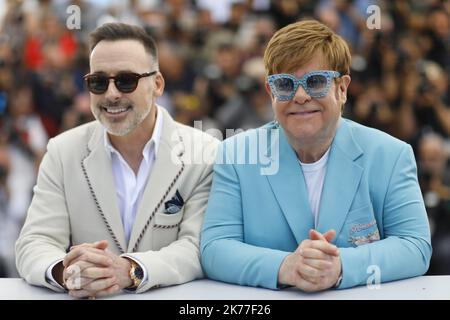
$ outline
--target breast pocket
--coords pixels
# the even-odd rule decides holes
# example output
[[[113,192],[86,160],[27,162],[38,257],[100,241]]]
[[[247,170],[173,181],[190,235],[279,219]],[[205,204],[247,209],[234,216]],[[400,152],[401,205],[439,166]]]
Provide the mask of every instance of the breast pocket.
[[[162,212],[157,212],[155,215],[155,222],[153,226],[153,250],[159,250],[162,248],[167,246],[173,242],[177,240],[178,236],[179,227],[182,221],[183,217],[183,209],[178,212],[173,214],[169,214]]]
[[[380,235],[376,219],[374,214],[372,205],[371,204],[349,212],[345,223],[341,233],[340,238],[342,244],[347,247],[351,246],[354,247],[371,243],[380,240]]]

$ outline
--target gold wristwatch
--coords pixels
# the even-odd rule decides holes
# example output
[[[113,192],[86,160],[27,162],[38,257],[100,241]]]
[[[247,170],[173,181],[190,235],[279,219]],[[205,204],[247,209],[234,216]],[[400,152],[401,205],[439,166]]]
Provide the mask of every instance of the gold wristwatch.
[[[131,269],[130,267],[129,275],[131,279],[133,282],[133,284],[129,287],[126,289],[136,289],[141,283],[143,279],[144,274],[142,269],[134,260],[130,259],[129,258],[131,265]]]

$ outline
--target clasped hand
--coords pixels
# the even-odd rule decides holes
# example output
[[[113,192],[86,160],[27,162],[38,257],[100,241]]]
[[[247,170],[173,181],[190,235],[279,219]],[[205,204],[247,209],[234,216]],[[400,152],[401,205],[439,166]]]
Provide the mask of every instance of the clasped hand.
[[[63,275],[63,282],[68,290],[70,295],[77,298],[106,296],[114,294],[126,287],[131,286],[132,282],[129,276],[129,272],[131,265],[128,259],[116,255],[107,249],[108,243],[104,240],[93,243],[86,243],[72,247],[64,259],[63,264],[64,268]]]
[[[285,258],[280,268],[278,275],[278,284],[294,286],[303,291],[308,292],[314,292],[324,290],[333,287],[338,280],[341,273],[341,263],[339,253],[339,249],[331,243],[336,234],[335,230],[330,230],[323,234],[315,230],[310,230],[309,239],[302,241],[296,250]]]

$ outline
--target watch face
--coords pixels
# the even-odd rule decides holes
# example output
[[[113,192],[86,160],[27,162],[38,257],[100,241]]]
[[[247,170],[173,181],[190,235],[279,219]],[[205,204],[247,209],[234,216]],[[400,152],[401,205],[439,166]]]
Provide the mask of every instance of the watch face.
[[[144,275],[143,272],[142,268],[138,265],[137,265],[134,270],[134,274],[138,279],[142,280]]]

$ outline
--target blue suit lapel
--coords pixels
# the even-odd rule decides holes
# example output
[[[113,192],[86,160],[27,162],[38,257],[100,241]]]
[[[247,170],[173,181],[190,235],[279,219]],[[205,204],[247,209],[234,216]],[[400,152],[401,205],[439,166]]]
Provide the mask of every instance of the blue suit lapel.
[[[307,189],[302,171],[296,155],[289,143],[282,128],[278,128],[279,135],[278,139],[274,139],[271,144],[270,148],[272,155],[278,152],[279,168],[277,173],[272,175],[266,175],[272,190],[290,227],[297,242],[298,243],[307,238],[309,230],[314,227],[314,221],[308,200]],[[276,158],[271,161],[277,161]]]
[[[345,221],[360,182],[363,172],[363,168],[354,161],[363,154],[362,150],[355,141],[348,123],[345,119],[341,119],[339,127],[331,147],[324,184],[322,192],[320,208],[319,213],[317,230],[322,233],[326,232],[330,229],[335,229],[338,235]]]

